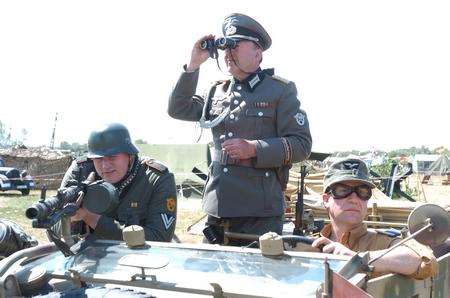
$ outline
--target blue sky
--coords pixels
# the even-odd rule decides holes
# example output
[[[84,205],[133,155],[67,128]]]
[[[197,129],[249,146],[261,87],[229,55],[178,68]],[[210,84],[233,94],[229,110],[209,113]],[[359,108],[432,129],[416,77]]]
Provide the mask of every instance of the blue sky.
[[[85,142],[91,128],[101,123],[119,121],[129,126],[133,139],[141,138],[153,143],[194,143],[200,132],[195,124],[173,120],[166,113],[168,96],[184,64],[188,61],[193,41],[208,33],[220,34],[221,20],[230,12],[241,12],[254,17],[266,27],[273,40],[273,45],[264,55],[263,67],[275,67],[276,74],[296,82],[302,106],[309,116],[314,143],[313,149],[319,151],[358,149],[388,149],[425,145],[431,147],[450,146],[448,123],[450,91],[450,38],[450,3],[446,1],[363,1],[229,1],[219,2],[201,1],[0,1],[0,120],[8,125],[16,135],[24,128],[28,131],[26,142],[31,145],[49,145],[55,113],[59,114],[55,141]],[[202,92],[212,81],[227,76],[216,68],[214,61],[209,61],[202,67],[198,92]],[[208,141],[209,135],[205,133],[202,142]]]

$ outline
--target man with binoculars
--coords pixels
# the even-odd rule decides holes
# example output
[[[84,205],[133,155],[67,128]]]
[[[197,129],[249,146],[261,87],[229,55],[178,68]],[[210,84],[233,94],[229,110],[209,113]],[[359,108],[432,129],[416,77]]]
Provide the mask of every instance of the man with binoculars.
[[[170,96],[168,110],[170,116],[177,119],[191,121],[199,121],[202,128],[211,128],[214,141],[213,161],[204,193],[203,209],[209,215],[207,226],[225,226],[231,232],[254,234],[263,234],[271,230],[281,235],[284,210],[283,191],[286,185],[292,163],[302,161],[309,156],[312,142],[306,113],[301,109],[294,83],[274,75],[273,69],[261,70],[260,65],[263,58],[263,52],[271,46],[271,39],[265,29],[255,20],[245,15],[235,13],[225,17],[222,28],[224,37],[216,40],[214,35],[203,36],[194,45],[189,64],[184,66],[184,70]],[[225,51],[224,61],[232,79],[215,82],[204,96],[195,95],[200,67],[209,57],[217,58],[217,49]],[[247,241],[232,240],[229,245],[246,245]]]

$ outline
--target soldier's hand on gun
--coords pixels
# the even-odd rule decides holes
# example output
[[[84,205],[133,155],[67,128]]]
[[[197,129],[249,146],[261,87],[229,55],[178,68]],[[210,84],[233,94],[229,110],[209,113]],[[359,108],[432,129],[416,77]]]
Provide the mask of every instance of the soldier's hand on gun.
[[[81,194],[76,200],[76,204],[78,208],[74,215],[70,218],[72,222],[76,221],[80,221],[82,220],[92,228],[95,228],[100,217],[100,215],[93,213],[86,209],[82,207],[82,203],[83,197]],[[86,181],[90,184],[95,181],[95,173],[91,172],[87,178]]]
[[[234,138],[226,140],[222,143],[222,148],[231,158],[236,159],[248,159],[256,156],[256,141],[252,141],[244,139],[238,138]]]
[[[192,50],[191,54],[191,58],[189,63],[187,67],[187,71],[194,71],[199,68],[201,64],[205,62],[209,57],[209,53],[208,50],[202,50],[200,47],[201,42],[207,39],[214,39],[215,37],[214,35],[210,34],[211,35],[206,35],[196,41]]]
[[[94,213],[93,213],[86,209],[82,207],[80,207],[76,212],[74,216],[71,217],[71,221],[78,221],[82,220],[88,225],[92,228],[95,229],[99,220],[101,216],[101,215]]]
[[[354,256],[356,253],[342,244],[338,242],[335,242],[325,237],[321,237],[317,239],[312,243],[313,248],[314,247],[318,247],[323,246],[322,251],[322,252],[327,253],[329,253],[337,255],[341,255]]]
[[[79,208],[78,208],[74,215],[70,218],[72,222],[84,220],[82,219],[85,217],[86,213],[87,210],[85,208],[81,207]]]

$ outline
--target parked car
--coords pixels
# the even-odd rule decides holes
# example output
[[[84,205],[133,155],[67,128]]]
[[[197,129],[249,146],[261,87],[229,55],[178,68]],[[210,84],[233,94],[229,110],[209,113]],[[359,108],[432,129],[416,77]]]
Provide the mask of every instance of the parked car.
[[[20,191],[23,195],[27,195],[31,192],[29,191],[34,188],[35,184],[32,177],[28,174],[26,170],[21,171],[16,168],[12,167],[5,167],[2,159],[0,159],[0,191],[16,190]]]

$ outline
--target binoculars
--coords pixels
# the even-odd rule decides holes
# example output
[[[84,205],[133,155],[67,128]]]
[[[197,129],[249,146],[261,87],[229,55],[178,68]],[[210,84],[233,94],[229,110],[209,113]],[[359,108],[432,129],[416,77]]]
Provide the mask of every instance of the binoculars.
[[[208,50],[216,48],[222,50],[224,50],[228,48],[235,48],[236,46],[236,41],[232,39],[224,37],[217,39],[207,39],[202,41],[200,45],[200,48],[204,50]]]
[[[236,41],[232,39],[225,37],[221,37],[223,38],[213,39],[207,39],[202,41],[199,47],[203,50],[208,50],[210,57],[214,59],[218,57],[218,53],[217,51],[218,49],[222,50],[226,50],[227,48],[232,49],[236,47]]]

